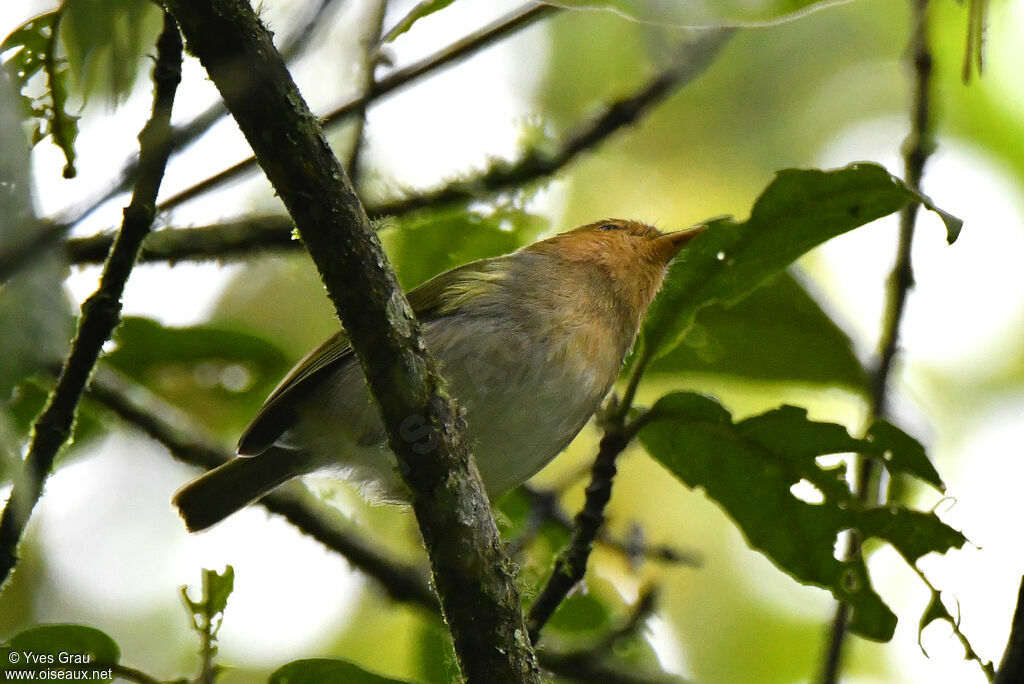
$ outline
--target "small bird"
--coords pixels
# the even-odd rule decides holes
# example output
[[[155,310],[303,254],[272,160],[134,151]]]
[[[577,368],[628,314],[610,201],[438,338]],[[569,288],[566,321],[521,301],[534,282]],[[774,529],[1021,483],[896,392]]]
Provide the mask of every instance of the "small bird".
[[[705,229],[704,225],[667,234],[638,221],[610,219],[589,224],[522,248],[510,254],[471,262],[442,273],[407,294],[429,349],[434,355],[465,420],[465,433],[487,491],[492,499],[526,481],[568,445],[598,408],[615,381],[640,328],[643,316],[662,284],[667,266],[682,248]],[[372,499],[399,501],[408,499],[382,424],[347,336],[342,330],[304,357],[277,387],[238,440],[238,457],[179,489],[173,500],[191,532],[208,528],[294,477],[329,468],[365,488]]]

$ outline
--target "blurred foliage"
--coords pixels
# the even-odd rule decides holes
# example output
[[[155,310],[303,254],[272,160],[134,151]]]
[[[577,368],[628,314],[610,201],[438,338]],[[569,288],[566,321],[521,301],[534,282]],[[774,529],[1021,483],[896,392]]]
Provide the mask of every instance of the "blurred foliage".
[[[76,176],[74,143],[78,132],[77,118],[67,112],[69,70],[65,59],[56,55],[59,48],[57,39],[62,10],[56,10],[31,19],[9,35],[0,46],[0,54],[10,51],[4,65],[9,77],[19,90],[26,117],[31,123],[31,141],[34,145],[49,135],[65,155],[66,163],[63,174],[66,179]],[[36,96],[30,92],[33,80],[39,77],[46,79],[42,94]]]
[[[43,398],[35,386],[18,387],[37,374],[48,372],[51,366],[58,364],[67,352],[74,322],[61,286],[69,271],[56,255],[49,255],[18,271],[6,282],[0,283],[0,482],[8,482],[11,468],[17,464],[20,457],[19,445],[28,433],[31,418],[25,412],[42,408]],[[37,220],[31,203],[30,156],[19,125],[22,115],[15,90],[0,71],[0,168],[0,254],[14,253],[34,239],[46,227]]]
[[[167,400],[200,416],[210,428],[227,435],[236,435],[247,423],[288,367],[284,354],[264,339],[245,333],[215,326],[165,327],[153,320],[126,316],[113,336],[117,347],[104,357],[106,362]]]
[[[158,5],[148,0],[64,0],[60,30],[60,37],[67,51],[67,57],[78,95],[84,99],[93,92],[104,96],[118,104],[126,98],[140,73],[143,57],[151,51],[160,30],[161,11]]]

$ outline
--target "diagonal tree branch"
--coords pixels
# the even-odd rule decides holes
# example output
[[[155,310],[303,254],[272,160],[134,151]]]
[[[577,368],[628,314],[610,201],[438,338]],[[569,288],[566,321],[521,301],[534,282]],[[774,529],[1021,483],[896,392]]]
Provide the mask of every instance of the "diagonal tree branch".
[[[496,164],[473,176],[426,193],[384,203],[367,205],[367,210],[370,215],[399,217],[418,210],[425,210],[474,199],[529,184],[556,174],[582,154],[595,148],[614,134],[635,123],[676,90],[693,80],[707,67],[732,34],[730,30],[707,31],[701,38],[683,48],[679,59],[657,73],[636,92],[609,105],[603,114],[576,128],[553,151],[530,150],[517,162]],[[266,216],[197,228],[166,229],[155,232],[145,243],[142,261],[174,261],[237,258],[265,249],[301,249],[303,245],[293,239],[293,223],[284,216]],[[71,263],[95,263],[109,244],[110,236],[100,235],[68,240],[68,252]]]
[[[517,587],[503,556],[497,528],[474,463],[462,439],[456,414],[419,333],[419,327],[367,216],[315,118],[295,86],[268,33],[246,0],[165,0],[181,26],[191,51],[199,57],[254,151],[266,175],[297,224],[359,358],[403,476],[412,491],[412,503],[430,557],[434,581],[453,640],[460,668],[468,681],[539,682],[538,666],[526,636]],[[252,72],[245,92],[235,89],[233,75],[240,64]],[[426,435],[428,442],[408,440],[410,421]]]
[[[45,408],[35,423],[29,450],[0,519],[0,586],[5,583],[17,561],[17,548],[32,511],[42,493],[43,483],[51,470],[57,454],[70,435],[80,398],[104,345],[120,320],[121,298],[125,284],[134,266],[144,238],[150,229],[155,211],[155,202],[169,153],[170,119],[175,92],[180,79],[182,46],[177,27],[169,15],[164,15],[164,27],[157,44],[157,60],[153,72],[155,88],[152,116],[140,133],[140,169],[130,205],[124,211],[124,221],[105,265],[98,289],[83,305],[78,329],[69,354]]]

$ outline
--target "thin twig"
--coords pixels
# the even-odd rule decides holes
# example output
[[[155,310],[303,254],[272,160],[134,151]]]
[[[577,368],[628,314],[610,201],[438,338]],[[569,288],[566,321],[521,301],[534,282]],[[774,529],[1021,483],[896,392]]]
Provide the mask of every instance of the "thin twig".
[[[363,56],[361,66],[362,87],[361,91],[365,97],[375,90],[377,67],[380,61],[380,44],[384,29],[384,22],[388,4],[387,0],[375,0],[366,32],[362,38]],[[344,165],[347,173],[354,187],[359,187],[361,158],[364,149],[367,118],[367,104],[363,104],[355,114],[355,121],[351,144]]]
[[[296,237],[294,224],[289,216],[282,214],[241,218],[233,221],[194,228],[164,229],[152,232],[144,242],[140,258],[141,263],[154,262],[203,261],[245,258],[257,250],[301,251],[305,248]],[[66,254],[69,262],[75,264],[87,264],[102,263],[113,241],[113,235],[102,233],[93,236],[69,239],[66,244]]]
[[[155,211],[154,205],[169,153],[170,117],[175,91],[180,80],[182,44],[177,27],[169,15],[164,16],[164,27],[157,44],[157,60],[152,74],[155,88],[152,116],[140,133],[140,169],[130,205],[124,211],[123,224],[105,265],[98,289],[83,305],[78,329],[69,354],[45,408],[35,423],[29,450],[0,519],[0,587],[5,583],[17,561],[17,548],[58,452],[69,437],[77,412],[78,403],[102,349],[120,319],[121,299],[125,284],[134,266],[145,235],[149,232]]]
[[[662,544],[647,544],[635,534],[622,538],[610,534],[607,530],[601,529],[595,541],[620,554],[633,565],[643,560],[696,567],[702,563],[697,553]],[[572,531],[572,521],[558,503],[559,490],[539,490],[527,485],[523,488],[530,501],[530,516],[525,529],[520,535],[510,542],[507,550],[508,556],[513,556],[533,540],[545,524],[555,524],[568,531]]]
[[[879,344],[878,360],[870,378],[869,416],[882,418],[888,413],[890,378],[899,346],[900,328],[908,294],[914,283],[911,250],[919,205],[911,202],[901,210],[897,252],[894,266],[887,283],[887,298]],[[931,116],[932,55],[929,42],[927,14],[928,0],[912,0],[913,26],[911,55],[914,78],[910,131],[903,145],[904,161],[904,182],[912,190],[920,190],[924,167],[935,146]],[[824,684],[836,684],[841,668],[843,647],[848,634],[850,606],[840,602],[832,621],[820,681]],[[864,504],[876,504],[883,495],[877,462],[858,457],[856,465],[857,479],[853,490]],[[844,557],[850,558],[860,554],[861,539],[853,532],[849,535]]]
[[[625,423],[625,412],[612,396],[605,410],[604,432],[591,472],[591,481],[586,489],[584,505],[574,518],[572,536],[569,543],[556,560],[551,576],[530,607],[527,622],[531,640],[536,642],[543,627],[559,605],[576,585],[583,579],[593,544],[604,522],[604,510],[610,499],[613,480],[616,473],[616,460],[645,422],[642,416],[629,423]]]
[[[361,95],[340,106],[322,119],[323,126],[328,127],[347,119],[396,90],[443,67],[472,55],[495,42],[542,18],[555,13],[559,8],[531,3],[454,43],[428,58],[392,73],[378,81],[372,91]],[[255,157],[251,156],[163,201],[158,207],[161,211],[171,209],[258,168]]]
[[[635,671],[625,672],[608,667],[605,662],[608,656],[619,642],[638,636],[646,621],[655,611],[657,600],[657,591],[651,587],[642,591],[629,616],[623,624],[603,635],[589,647],[557,654],[557,662],[562,669],[560,673],[591,684],[616,684],[641,681],[653,684],[681,684],[685,682],[683,678],[662,674],[646,674]]]
[[[578,127],[552,151],[529,150],[515,163],[497,164],[473,176],[427,193],[389,202],[367,205],[367,212],[373,216],[402,216],[413,211],[437,208],[444,205],[473,199],[541,180],[558,172],[580,155],[595,148],[609,137],[638,120],[672,92],[696,77],[711,61],[724,44],[731,31],[710,31],[701,39],[686,48],[682,59],[657,73],[636,92],[609,105],[604,114]],[[293,226],[289,219],[279,216],[269,216],[193,229],[166,229],[155,232],[145,243],[143,261],[175,261],[238,258],[259,250],[270,249],[283,250],[302,249],[301,243],[293,239]],[[102,234],[68,241],[70,263],[94,263],[109,242],[109,236]]]

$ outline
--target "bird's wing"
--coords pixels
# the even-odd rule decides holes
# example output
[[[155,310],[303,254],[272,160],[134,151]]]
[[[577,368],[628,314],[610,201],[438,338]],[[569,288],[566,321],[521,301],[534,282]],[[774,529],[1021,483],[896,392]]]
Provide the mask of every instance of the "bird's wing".
[[[304,357],[276,388],[244,431],[238,443],[237,450],[240,455],[257,455],[272,446],[283,433],[294,425],[297,417],[296,408],[301,401],[330,370],[355,359],[348,335],[342,330],[337,333]],[[452,306],[459,306],[464,298],[473,296],[496,279],[491,275],[485,263],[497,261],[492,259],[468,263],[440,274],[415,288],[407,295],[414,312],[421,323],[448,315]]]
[[[316,384],[314,379],[325,371],[355,358],[347,333],[340,331],[304,357],[278,385],[243,432],[237,446],[237,452],[242,455],[256,455],[266,450],[288,429],[296,422],[296,405]]]

